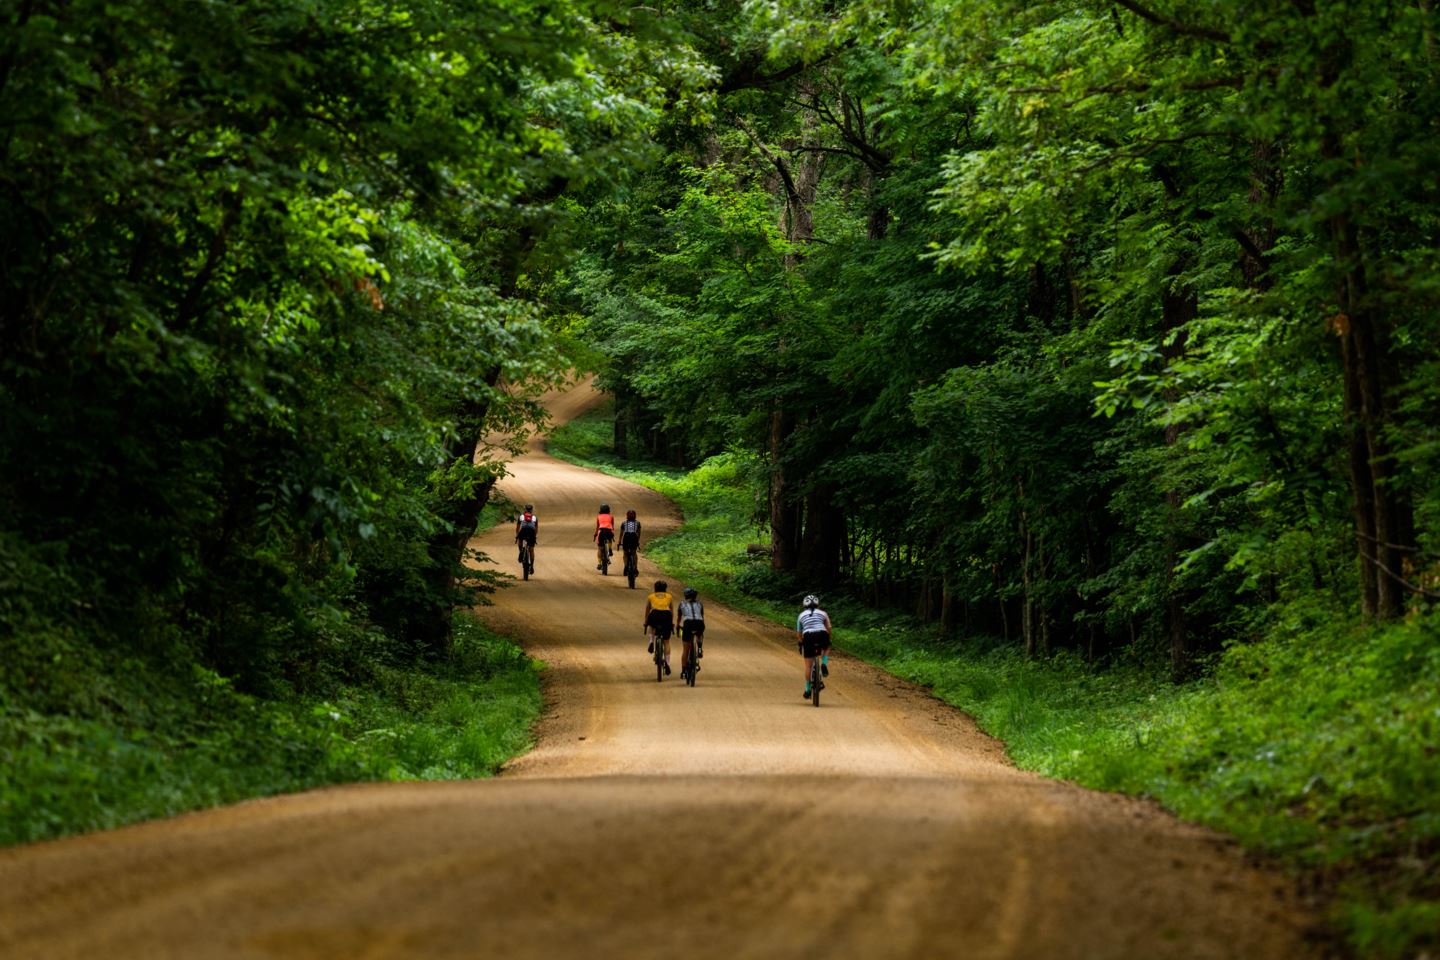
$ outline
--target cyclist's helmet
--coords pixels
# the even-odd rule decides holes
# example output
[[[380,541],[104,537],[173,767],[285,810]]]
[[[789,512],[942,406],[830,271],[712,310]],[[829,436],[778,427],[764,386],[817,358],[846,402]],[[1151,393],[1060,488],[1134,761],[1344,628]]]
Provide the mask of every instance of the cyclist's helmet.
[[[698,594],[696,589],[692,587],[686,587],[683,592],[685,599],[690,600],[695,600]]]
[[[820,602],[818,596],[811,594],[806,596],[803,601],[803,606],[810,608],[817,607]]]
[[[611,512],[609,504],[602,503],[599,508],[599,512],[603,514],[607,514]]]
[[[666,592],[668,585],[666,581],[656,581],[654,585],[654,592],[659,593]]]
[[[533,504],[528,503],[524,505],[524,511],[528,513],[534,510]]]
[[[632,509],[627,511],[627,519],[636,519],[636,511]]]

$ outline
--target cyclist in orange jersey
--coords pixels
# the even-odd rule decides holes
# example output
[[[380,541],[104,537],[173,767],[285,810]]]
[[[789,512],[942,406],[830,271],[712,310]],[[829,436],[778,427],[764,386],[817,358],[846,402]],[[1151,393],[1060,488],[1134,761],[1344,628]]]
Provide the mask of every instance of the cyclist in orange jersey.
[[[597,542],[597,570],[602,569],[603,560],[613,556],[613,544],[615,533],[615,519],[608,504],[601,504],[596,520],[596,526],[593,539]]]

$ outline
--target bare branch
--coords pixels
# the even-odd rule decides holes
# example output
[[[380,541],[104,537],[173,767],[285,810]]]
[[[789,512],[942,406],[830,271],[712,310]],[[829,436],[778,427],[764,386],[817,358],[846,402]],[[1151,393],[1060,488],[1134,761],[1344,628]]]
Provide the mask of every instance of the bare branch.
[[[1433,600],[1440,600],[1440,595],[1411,582],[1382,562],[1377,557],[1362,550],[1362,556],[1403,588],[1412,593]]]

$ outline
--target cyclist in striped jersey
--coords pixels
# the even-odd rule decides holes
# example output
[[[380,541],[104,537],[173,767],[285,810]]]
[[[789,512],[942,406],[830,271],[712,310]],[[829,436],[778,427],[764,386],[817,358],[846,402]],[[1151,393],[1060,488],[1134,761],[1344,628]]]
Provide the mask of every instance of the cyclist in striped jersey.
[[[827,613],[819,608],[819,598],[812,594],[805,597],[803,603],[804,607],[797,618],[797,638],[804,661],[806,682],[804,697],[808,699],[811,694],[811,669],[814,658],[821,657],[821,674],[828,677],[828,652],[831,646],[831,622]]]

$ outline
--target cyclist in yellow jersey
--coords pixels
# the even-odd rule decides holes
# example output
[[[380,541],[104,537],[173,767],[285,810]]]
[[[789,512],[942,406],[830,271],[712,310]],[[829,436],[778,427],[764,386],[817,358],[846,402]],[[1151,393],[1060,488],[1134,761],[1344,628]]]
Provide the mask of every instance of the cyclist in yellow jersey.
[[[668,584],[664,581],[655,581],[654,591],[647,597],[644,616],[644,624],[649,642],[648,652],[653,652],[655,642],[663,643],[664,669],[667,676],[672,672],[669,664],[670,646],[670,638],[674,628],[673,611],[673,596],[668,592]]]

